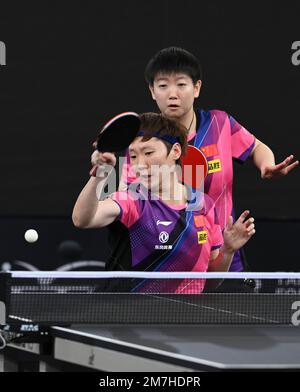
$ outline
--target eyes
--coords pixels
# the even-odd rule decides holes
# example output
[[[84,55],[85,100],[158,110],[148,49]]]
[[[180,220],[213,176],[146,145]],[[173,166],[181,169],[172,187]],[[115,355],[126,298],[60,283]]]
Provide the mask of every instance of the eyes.
[[[159,83],[158,86],[158,88],[162,89],[166,89],[168,86],[168,84],[166,83]],[[186,87],[187,85],[187,83],[183,82],[179,82],[181,83],[177,83],[177,86],[181,88]]]
[[[150,156],[155,152],[153,151],[147,151],[143,154],[145,154],[145,156],[149,157]],[[131,161],[132,160],[136,159],[136,155],[132,154],[130,156]]]

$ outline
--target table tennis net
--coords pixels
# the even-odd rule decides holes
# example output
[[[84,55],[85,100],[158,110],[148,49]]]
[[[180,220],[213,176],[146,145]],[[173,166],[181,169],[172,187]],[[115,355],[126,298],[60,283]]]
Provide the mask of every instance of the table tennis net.
[[[223,274],[209,273],[166,273],[144,272],[92,272],[22,272],[0,273],[0,324],[17,324],[66,325],[82,323],[87,324],[286,324],[297,325],[300,306],[300,273],[227,273]]]

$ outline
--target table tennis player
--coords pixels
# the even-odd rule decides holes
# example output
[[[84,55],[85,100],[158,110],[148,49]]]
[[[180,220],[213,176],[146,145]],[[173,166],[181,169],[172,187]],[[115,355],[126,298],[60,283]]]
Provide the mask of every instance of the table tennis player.
[[[198,208],[189,209],[189,189],[177,179],[176,165],[187,146],[186,128],[175,121],[154,113],[141,114],[141,125],[138,135],[129,146],[130,162],[135,169],[139,185],[133,190],[114,192],[104,200],[98,200],[97,196],[107,181],[107,174],[92,176],[81,192],[75,204],[72,217],[75,225],[81,228],[98,228],[107,226],[113,233],[114,243],[112,255],[106,266],[111,270],[176,271],[228,271],[235,251],[245,244],[255,232],[254,219],[248,216],[250,211],[244,211],[233,225],[233,217],[229,218],[223,234],[217,219],[213,201],[202,192]],[[101,167],[109,164],[112,168],[117,163],[113,153],[95,151],[92,155],[92,164]],[[183,281],[173,291],[180,292],[189,292],[189,281]],[[193,292],[202,292],[204,283],[199,280],[199,288],[193,287]],[[150,170],[155,166],[164,170]],[[169,167],[169,173],[166,173],[165,167]]]

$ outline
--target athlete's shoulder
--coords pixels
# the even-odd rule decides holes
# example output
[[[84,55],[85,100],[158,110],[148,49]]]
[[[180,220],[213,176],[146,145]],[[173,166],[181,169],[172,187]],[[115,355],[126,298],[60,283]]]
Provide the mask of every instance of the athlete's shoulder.
[[[199,107],[196,111],[198,115],[207,116],[225,117],[229,117],[230,116],[226,111],[219,109],[209,109],[205,110],[200,108]]]
[[[208,110],[198,109],[197,112],[198,118],[198,122],[204,124],[208,122],[212,122],[217,123],[223,126],[227,123],[230,124],[230,117],[231,117],[226,111],[217,109],[212,109]]]

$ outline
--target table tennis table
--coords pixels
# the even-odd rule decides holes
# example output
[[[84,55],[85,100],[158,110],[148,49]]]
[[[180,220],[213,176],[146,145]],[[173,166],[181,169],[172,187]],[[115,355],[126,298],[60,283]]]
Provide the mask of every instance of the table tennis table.
[[[292,326],[272,325],[166,325],[113,325],[109,326],[85,325],[75,325],[71,327],[50,327],[51,344],[46,355],[41,344],[32,343],[18,344],[10,344],[8,348],[1,352],[0,366],[6,371],[18,369],[18,362],[25,353],[30,355],[29,362],[38,364],[37,369],[41,371],[62,370],[80,366],[84,370],[97,370],[115,372],[145,372],[216,371],[249,370],[291,370],[300,369],[300,328]],[[4,362],[8,359],[8,365]]]
[[[27,317],[46,327],[46,334],[39,331],[39,340],[25,336],[24,342],[8,339],[6,348],[0,351],[0,370],[26,370],[26,363],[31,364],[35,370],[45,371],[58,370],[89,370],[119,372],[154,372],[260,370],[300,370],[300,319],[295,324],[292,317],[300,312],[293,304],[300,305],[298,287],[286,286],[294,291],[274,293],[257,292],[253,294],[219,293],[183,296],[170,294],[163,295],[151,294],[98,292],[90,289],[93,285],[94,273],[83,278],[84,273],[74,275],[76,286],[70,274],[64,275],[63,290],[57,274],[46,280],[35,272],[34,285],[28,286],[27,275],[23,278],[24,273],[1,276],[8,279],[8,294],[3,293],[2,297],[8,301],[2,303],[2,323],[21,322]],[[284,278],[292,278],[294,274],[284,274]],[[218,274],[210,272],[210,277],[217,278]],[[284,288],[280,280],[279,289]],[[253,273],[244,275],[256,277]],[[179,320],[184,315],[184,323]],[[32,324],[27,322],[26,328]]]

